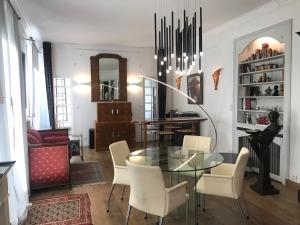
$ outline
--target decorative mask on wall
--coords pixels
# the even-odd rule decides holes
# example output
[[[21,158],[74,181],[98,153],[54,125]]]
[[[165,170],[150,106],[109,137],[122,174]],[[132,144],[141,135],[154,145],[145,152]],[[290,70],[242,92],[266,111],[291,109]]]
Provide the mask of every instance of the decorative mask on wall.
[[[212,77],[214,84],[214,90],[217,90],[218,88],[219,78],[221,74],[221,72],[223,69],[224,68],[219,68],[213,72]]]
[[[178,90],[180,90],[181,82],[183,76],[177,76],[176,79],[176,86]]]

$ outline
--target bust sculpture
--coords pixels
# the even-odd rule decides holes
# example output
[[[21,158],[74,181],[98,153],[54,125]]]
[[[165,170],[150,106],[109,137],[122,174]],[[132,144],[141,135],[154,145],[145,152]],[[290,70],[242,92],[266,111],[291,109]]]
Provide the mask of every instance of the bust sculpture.
[[[248,130],[245,132],[249,134],[248,139],[250,143],[252,148],[255,152],[258,157],[259,161],[259,172],[257,182],[251,186],[252,189],[262,195],[267,195],[278,194],[279,190],[276,189],[272,186],[270,176],[270,153],[269,146],[280,131],[283,127],[278,123],[279,117],[279,113],[276,111],[272,111],[268,114],[269,122],[270,120],[270,125],[262,131],[258,130]]]

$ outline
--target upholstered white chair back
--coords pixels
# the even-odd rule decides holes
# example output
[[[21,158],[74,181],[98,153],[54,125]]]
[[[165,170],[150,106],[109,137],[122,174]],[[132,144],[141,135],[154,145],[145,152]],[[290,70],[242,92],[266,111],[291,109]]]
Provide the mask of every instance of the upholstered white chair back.
[[[201,136],[189,135],[185,135],[183,141],[183,147],[188,149],[191,150],[197,150],[205,152],[210,152],[211,144],[211,137]]]
[[[233,188],[234,196],[236,199],[240,197],[242,190],[243,183],[245,171],[250,153],[248,149],[244,147],[240,150],[240,152],[236,162],[233,172]]]
[[[162,173],[160,168],[155,166],[146,166],[134,164],[126,160],[126,163],[129,171],[130,183],[130,191],[129,204],[135,208],[148,213],[159,216],[163,217],[165,215],[166,205],[166,192],[164,183]]]
[[[114,166],[126,166],[125,161],[127,157],[130,153],[130,151],[126,141],[118,141],[120,142],[116,142],[110,145],[109,147],[112,158],[112,159]]]

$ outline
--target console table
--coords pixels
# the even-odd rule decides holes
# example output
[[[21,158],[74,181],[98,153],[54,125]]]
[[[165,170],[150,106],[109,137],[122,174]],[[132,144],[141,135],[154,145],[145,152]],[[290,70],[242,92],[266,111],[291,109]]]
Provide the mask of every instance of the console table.
[[[10,225],[9,207],[8,196],[8,191],[7,174],[12,167],[14,165],[15,161],[12,161],[8,162],[0,162],[0,224],[3,225]]]
[[[143,121],[141,122],[143,126],[144,136],[144,146],[146,149],[147,145],[147,125],[156,124],[160,125],[163,124],[167,124],[186,123],[192,123],[193,128],[197,127],[201,121],[204,121],[208,119],[201,117],[175,117],[173,118],[169,118],[153,120],[149,120]]]

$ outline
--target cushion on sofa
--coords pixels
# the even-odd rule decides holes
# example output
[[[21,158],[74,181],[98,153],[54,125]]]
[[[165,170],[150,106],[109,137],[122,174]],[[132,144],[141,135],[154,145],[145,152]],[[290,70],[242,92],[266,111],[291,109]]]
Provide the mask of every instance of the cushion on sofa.
[[[31,133],[27,133],[27,139],[29,144],[40,144],[43,142],[40,142],[38,138],[37,138],[33,135]]]
[[[53,143],[64,142],[68,142],[68,137],[66,136],[45,136],[47,137],[43,137],[43,142],[46,143]]]
[[[53,131],[43,131],[43,129],[40,133],[40,134],[42,138],[52,136],[63,136],[68,137],[68,132],[66,131],[61,131],[57,130]]]
[[[37,130],[33,129],[30,129],[26,132],[28,133],[35,137],[39,142],[40,143],[44,142],[43,141],[42,138],[40,134]]]

